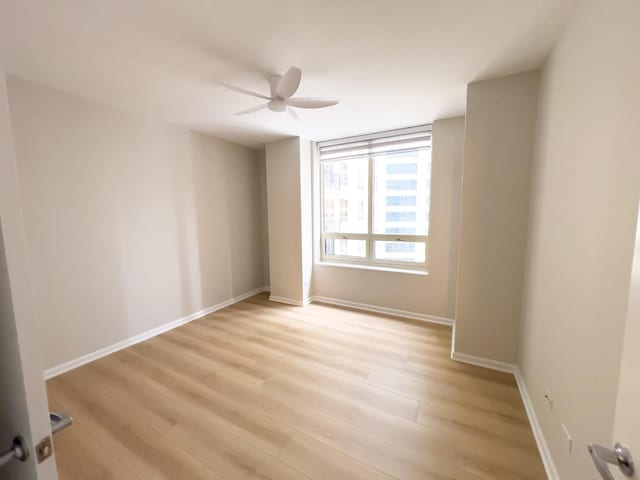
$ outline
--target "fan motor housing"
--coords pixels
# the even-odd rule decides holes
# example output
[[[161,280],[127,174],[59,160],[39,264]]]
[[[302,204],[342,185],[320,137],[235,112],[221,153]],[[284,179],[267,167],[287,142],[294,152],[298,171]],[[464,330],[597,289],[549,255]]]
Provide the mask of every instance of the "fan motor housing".
[[[283,112],[286,110],[287,106],[286,101],[280,98],[275,98],[269,102],[268,107],[271,110],[275,112]]]

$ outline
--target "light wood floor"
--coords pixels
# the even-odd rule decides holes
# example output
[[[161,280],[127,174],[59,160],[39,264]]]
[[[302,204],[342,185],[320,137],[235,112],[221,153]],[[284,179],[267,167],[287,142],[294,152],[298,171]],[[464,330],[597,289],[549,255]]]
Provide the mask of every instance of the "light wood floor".
[[[299,479],[348,480],[435,479],[545,479],[544,472],[513,376],[450,361],[451,328],[314,304],[303,309],[269,302],[265,295],[260,295],[60,376],[47,382],[51,409],[72,413],[76,424],[54,437],[60,480]]]

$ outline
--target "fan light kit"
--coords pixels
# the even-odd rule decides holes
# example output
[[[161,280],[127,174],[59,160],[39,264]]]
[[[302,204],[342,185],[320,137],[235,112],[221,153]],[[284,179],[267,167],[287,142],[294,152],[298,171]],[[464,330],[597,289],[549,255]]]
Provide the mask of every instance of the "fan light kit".
[[[234,87],[230,87],[237,91],[255,97],[268,100],[266,103],[238,112],[237,115],[242,115],[252,113],[267,108],[272,111],[277,112],[286,112],[296,120],[298,120],[297,115],[291,107],[300,108],[322,108],[332,106],[337,104],[339,100],[331,98],[309,97],[292,97],[299,88],[301,77],[301,70],[296,67],[292,67],[283,75],[273,75],[269,78],[270,96],[263,95],[259,93],[244,89]]]

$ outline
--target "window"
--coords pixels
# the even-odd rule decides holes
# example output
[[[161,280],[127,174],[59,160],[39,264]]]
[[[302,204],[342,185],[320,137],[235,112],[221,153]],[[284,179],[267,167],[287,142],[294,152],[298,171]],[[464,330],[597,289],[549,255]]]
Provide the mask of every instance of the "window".
[[[431,126],[424,126],[390,132],[318,143],[318,152],[320,175],[321,223],[321,255],[323,261],[378,265],[390,267],[427,269],[427,245],[429,226],[431,163]]]

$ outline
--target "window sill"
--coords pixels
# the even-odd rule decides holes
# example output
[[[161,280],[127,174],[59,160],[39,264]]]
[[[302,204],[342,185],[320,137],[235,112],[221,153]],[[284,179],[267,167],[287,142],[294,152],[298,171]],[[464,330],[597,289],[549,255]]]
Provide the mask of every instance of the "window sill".
[[[406,269],[395,267],[348,263],[332,262],[321,261],[316,263],[316,265],[320,266],[344,268],[377,271],[394,273],[398,273],[422,276],[426,276],[430,274],[427,270]]]

